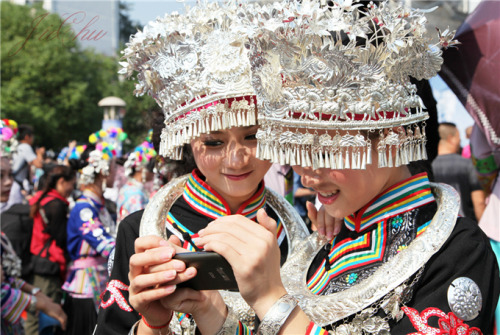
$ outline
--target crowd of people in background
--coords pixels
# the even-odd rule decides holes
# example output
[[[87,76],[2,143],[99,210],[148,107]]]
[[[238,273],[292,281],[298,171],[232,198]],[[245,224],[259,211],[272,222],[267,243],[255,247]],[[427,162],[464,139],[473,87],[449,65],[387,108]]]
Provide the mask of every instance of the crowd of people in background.
[[[199,73],[202,66],[182,68],[185,73],[192,71],[178,92],[185,89],[184,100],[171,105],[188,114],[166,113],[166,122],[157,122],[142,142],[127,152],[117,151],[123,129],[104,129],[90,135],[86,143],[69,142],[67,147],[48,150],[36,138],[36,131],[23,120],[2,119],[1,164],[1,265],[2,334],[40,334],[44,335],[108,333],[119,324],[140,334],[142,330],[152,332],[170,327],[171,315],[192,320],[201,329],[213,334],[214,320],[222,324],[222,334],[230,317],[243,329],[250,329],[224,303],[220,295],[197,296],[192,300],[215,308],[178,310],[173,301],[182,300],[175,284],[195,274],[185,268],[151,285],[140,284],[141,278],[152,277],[176,262],[169,256],[156,264],[151,258],[168,243],[160,239],[139,237],[139,227],[144,209],[162,187],[179,176],[187,176],[176,186],[184,192],[168,208],[166,233],[178,247],[197,251],[204,247],[223,254],[234,247],[245,251],[253,246],[226,242],[226,248],[220,247],[223,237],[235,238],[239,235],[260,243],[261,236],[268,237],[266,247],[247,254],[238,264],[242,266],[253,257],[257,258],[247,276],[235,270],[241,295],[264,323],[269,322],[267,313],[283,302],[294,306],[280,322],[282,327],[290,315],[289,331],[295,323],[307,328],[308,334],[327,334],[326,328],[340,332],[347,318],[353,325],[371,305],[380,316],[380,329],[408,329],[422,323],[429,301],[435,302],[434,287],[442,294],[449,286],[445,278],[441,284],[434,283],[433,271],[451,271],[450,277],[462,273],[446,261],[461,250],[460,240],[466,232],[480,243],[474,264],[467,268],[481,285],[490,286],[494,296],[484,291],[482,297],[488,304],[487,312],[474,305],[474,318],[482,312],[478,325],[493,329],[492,315],[498,299],[498,269],[494,257],[500,255],[500,184],[498,180],[500,160],[497,148],[486,147],[480,128],[472,127],[468,133],[471,145],[461,149],[459,132],[453,123],[441,123],[435,131],[416,122],[403,124],[404,116],[393,117],[400,123],[387,127],[357,128],[354,137],[341,121],[331,129],[303,125],[296,119],[277,121],[281,116],[269,119],[267,125],[278,122],[265,131],[266,122],[256,122],[258,99],[266,100],[265,86],[255,96],[251,85],[260,84],[259,80],[250,81],[248,63],[247,74],[247,91],[211,97],[203,91],[192,92],[198,83],[211,76]],[[439,234],[438,218],[449,225],[449,233],[418,267],[386,295],[339,319],[327,317],[321,323],[310,317],[316,297],[307,296],[295,315],[291,313],[297,305],[284,283],[296,277],[308,278],[307,290],[325,298],[352,287],[362,280],[372,281],[378,269],[393,263],[429,227]],[[310,259],[311,268],[282,278],[279,269],[292,254],[297,242],[280,220],[280,213],[287,213],[292,207],[304,223],[304,234],[294,238],[313,244],[308,238],[316,231],[327,239]],[[371,240],[388,242],[387,256],[351,265],[349,258],[329,263],[359,247],[348,247],[352,241]],[[316,36],[314,25],[303,25],[304,32],[293,43],[305,43],[292,52],[305,52],[300,62],[311,56],[310,45],[329,38]],[[459,216],[443,211],[441,195],[453,200],[456,194],[431,182],[450,184],[458,192],[460,200]],[[427,165],[409,164],[425,159],[426,138],[439,138],[436,157],[430,157]],[[315,138],[315,145],[327,137],[331,143],[313,152],[313,139],[294,152],[288,151],[302,135]],[[269,209],[265,186],[273,190],[288,205]],[[189,123],[188,113],[219,107],[208,119]],[[278,75],[273,80],[279,83],[288,71],[302,71],[299,65],[290,69],[269,70],[259,75]],[[338,278],[333,268],[335,264],[360,270]],[[417,293],[421,310],[400,305],[410,302],[413,288]],[[451,325],[453,317],[434,306],[434,313]],[[162,47],[141,41],[140,45],[154,55]],[[129,60],[135,67],[142,59],[138,51],[130,51]],[[406,96],[412,103],[416,100],[417,88],[411,84]],[[205,99],[188,111],[184,109],[194,96]],[[266,60],[288,56],[270,53],[256,71],[269,65]],[[286,34],[277,34],[276,43],[292,44]],[[269,51],[267,41],[261,42],[257,59]],[[321,72],[310,76],[319,88],[323,84]],[[294,121],[298,125],[294,132],[270,134],[288,128]],[[177,92],[152,92],[167,100]],[[256,302],[258,298],[272,302],[266,310]],[[483,233],[469,219],[474,220],[487,235],[495,253],[490,248]],[[477,268],[483,266],[490,272],[479,279]],[[232,225],[223,217],[241,213]],[[161,287],[164,299],[158,304],[154,296]],[[292,61],[274,61],[271,65],[292,66]],[[314,52],[329,54],[329,47],[313,48]],[[221,165],[231,183],[219,178]],[[415,116],[423,110],[415,104],[400,109],[416,109]],[[333,141],[335,135],[350,143],[343,145]],[[217,89],[231,75],[225,74],[223,80],[215,80]],[[226,83],[230,88],[239,87],[244,80],[236,78],[238,84]],[[239,40],[228,44],[228,48],[244,44]],[[278,137],[285,145],[272,148]],[[212,51],[212,45],[203,45],[202,52]],[[343,230],[331,220],[342,219]],[[292,21],[287,17],[278,20],[282,25]],[[142,83],[144,91],[157,89]],[[397,324],[405,314],[410,321]],[[196,43],[209,43],[212,35]],[[372,151],[371,141],[382,147]],[[317,37],[298,42],[304,35]],[[244,163],[253,170],[242,172]],[[130,291],[125,298],[118,290]],[[326,187],[321,195],[318,184]],[[279,90],[288,88],[285,80]],[[497,307],[496,318],[500,321],[500,311]],[[243,182],[249,174],[254,179]]]
[[[153,143],[145,141],[121,158],[114,157],[108,162],[102,161],[102,152],[90,150],[90,146],[81,154],[70,158],[76,147],[76,142],[72,141],[62,152],[57,161],[48,157],[43,146],[33,148],[34,130],[29,126],[21,124],[17,130],[18,144],[13,151],[2,155],[2,199],[1,204],[2,226],[2,256],[6,262],[16,256],[23,262],[15,265],[15,271],[4,269],[2,280],[2,327],[12,330],[24,327],[26,334],[39,334],[48,324],[54,332],[60,333],[68,327],[68,317],[79,315],[71,325],[74,335],[83,329],[90,334],[95,326],[101,293],[105,288],[108,276],[108,256],[113,251],[118,224],[127,216],[144,208],[155,191],[172,177],[172,168],[163,167],[163,171],[170,171],[169,178],[160,175]],[[488,188],[491,184],[481,184],[472,159],[466,158],[472,149],[461,149],[459,132],[453,123],[443,123],[438,126],[440,139],[437,157],[432,161],[432,172],[436,182],[444,182],[455,187],[461,198],[461,214],[479,222],[487,204]],[[308,206],[315,206],[319,209],[314,190],[303,186],[299,175],[293,173],[290,166],[274,164],[265,177],[266,185],[285,198],[293,205],[311,232],[318,229],[308,217]],[[93,166],[90,180],[81,170]],[[4,296],[4,290],[9,286],[13,293]],[[115,197],[105,198],[106,189]],[[93,218],[100,224],[92,226]],[[48,323],[47,318],[58,321]],[[338,230],[328,235],[336,235]],[[11,278],[8,271],[15,275]]]

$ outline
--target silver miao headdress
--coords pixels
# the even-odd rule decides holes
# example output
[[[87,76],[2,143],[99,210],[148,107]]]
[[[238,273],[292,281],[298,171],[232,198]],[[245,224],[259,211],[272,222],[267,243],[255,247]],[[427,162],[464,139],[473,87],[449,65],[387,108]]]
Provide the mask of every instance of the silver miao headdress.
[[[378,5],[371,3],[365,7],[355,1],[334,0],[329,6],[321,6],[319,1],[304,0],[300,3],[290,1],[258,6],[248,10],[245,18],[251,27],[250,52],[254,88],[257,95],[260,128],[257,135],[259,141],[257,157],[282,164],[301,165],[305,167],[341,169],[364,169],[371,161],[369,132],[380,132],[380,139],[377,145],[379,167],[391,167],[426,158],[425,143],[425,127],[416,124],[429,118],[414,85],[410,83],[410,76],[419,79],[428,79],[436,75],[442,63],[440,45],[453,45],[453,33],[446,31],[440,35],[441,41],[432,46],[424,35],[426,18],[421,10],[409,10],[383,2]],[[331,135],[331,130],[337,130],[336,134]],[[393,158],[393,147],[396,153]]]
[[[124,68],[119,72],[130,76],[136,71],[138,83],[135,92],[138,96],[146,93],[152,96],[163,110],[165,117],[165,126],[162,132],[159,155],[177,159],[182,158],[182,146],[201,134],[237,126],[255,125],[255,96],[251,83],[250,66],[245,45],[247,40],[236,26],[236,11],[238,7],[234,4],[219,5],[215,3],[201,3],[191,9],[187,9],[185,16],[173,13],[148,24],[143,30],[132,36],[123,53],[125,61],[120,63]]]
[[[103,156],[103,152],[98,150],[94,150],[89,153],[88,163],[81,171],[79,182],[82,185],[88,185],[94,183],[96,174],[101,174],[104,176],[109,176],[109,168],[110,162]]]

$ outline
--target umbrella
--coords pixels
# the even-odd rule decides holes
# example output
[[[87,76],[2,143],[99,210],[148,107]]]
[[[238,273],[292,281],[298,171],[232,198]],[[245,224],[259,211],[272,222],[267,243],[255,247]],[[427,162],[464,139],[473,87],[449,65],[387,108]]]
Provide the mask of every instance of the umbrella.
[[[487,1],[483,0],[458,29],[455,38],[462,44],[455,48],[449,48],[443,52],[444,64],[439,74],[457,96],[475,122],[483,131],[492,147],[500,147],[500,1]]]

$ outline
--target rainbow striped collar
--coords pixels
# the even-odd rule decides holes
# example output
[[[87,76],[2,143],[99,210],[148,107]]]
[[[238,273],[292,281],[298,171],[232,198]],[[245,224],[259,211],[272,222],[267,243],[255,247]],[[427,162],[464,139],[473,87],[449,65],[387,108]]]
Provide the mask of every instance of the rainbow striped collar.
[[[229,206],[225,200],[212,188],[202,180],[200,171],[196,169],[190,175],[186,183],[184,190],[183,197],[188,204],[195,210],[213,219],[232,214],[240,214],[250,219],[255,219],[258,210],[263,207],[266,201],[264,183],[262,182],[254,195],[244,203],[240,207],[236,213],[231,213]]]
[[[429,180],[425,172],[413,176],[399,183],[394,185],[379,195],[364,207],[357,212],[349,216],[344,218],[345,226],[352,231],[361,232],[380,222],[402,213],[435,201],[434,197],[431,192]]]

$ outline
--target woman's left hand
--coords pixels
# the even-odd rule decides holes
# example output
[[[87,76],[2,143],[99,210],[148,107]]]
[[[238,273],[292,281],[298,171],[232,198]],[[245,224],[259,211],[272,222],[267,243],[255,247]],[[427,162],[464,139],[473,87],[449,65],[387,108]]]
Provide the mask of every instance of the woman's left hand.
[[[276,222],[266,214],[265,210],[260,209],[257,215],[258,224],[242,215],[233,215],[220,218],[212,222],[204,229],[199,232],[200,239],[196,242],[207,250],[216,252],[223,256],[231,265],[242,296],[256,312],[261,319],[275,301],[286,293],[280,278],[280,251],[276,237]]]

